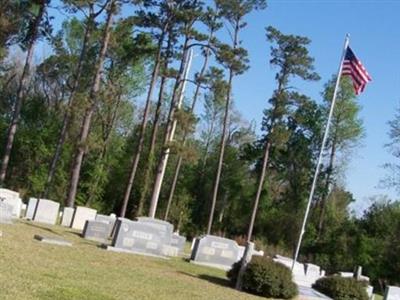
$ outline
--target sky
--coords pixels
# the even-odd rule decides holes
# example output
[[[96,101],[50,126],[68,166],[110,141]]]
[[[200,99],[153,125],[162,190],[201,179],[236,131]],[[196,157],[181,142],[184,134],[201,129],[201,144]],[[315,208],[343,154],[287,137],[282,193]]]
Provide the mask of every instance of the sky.
[[[263,110],[267,105],[267,100],[275,87],[274,76],[275,72],[268,64],[270,47],[265,38],[265,27],[272,25],[284,33],[307,36],[312,42],[309,48],[311,54],[315,59],[315,66],[322,79],[318,82],[299,85],[300,91],[316,100],[321,101],[321,92],[325,83],[337,72],[346,33],[350,34],[350,46],[374,79],[357,99],[363,108],[360,114],[364,124],[365,134],[362,144],[351,157],[346,174],[346,186],[356,200],[354,207],[356,214],[360,214],[370,203],[370,196],[384,194],[393,199],[399,198],[394,190],[378,188],[379,182],[388,172],[381,167],[386,162],[396,162],[384,146],[389,142],[388,134],[389,128],[388,121],[394,118],[395,112],[400,106],[400,94],[398,90],[400,83],[400,61],[398,57],[400,50],[400,1],[391,1],[319,0],[270,0],[265,11],[253,13],[248,17],[248,26],[242,33],[243,45],[249,52],[251,69],[246,73],[235,79],[233,91],[236,105],[247,119],[255,119],[259,128]]]
[[[388,121],[394,118],[396,109],[400,108],[400,94],[398,90],[400,83],[400,61],[398,57],[400,50],[400,0],[318,0],[269,0],[267,10],[251,13],[246,20],[248,25],[240,34],[242,44],[249,52],[250,70],[234,79],[233,96],[236,107],[246,119],[256,122],[259,131],[263,109],[267,107],[267,101],[276,85],[274,78],[275,70],[269,66],[269,47],[265,35],[265,27],[272,25],[285,34],[294,34],[309,37],[312,42],[309,47],[310,53],[315,59],[315,66],[322,79],[318,82],[310,83],[295,83],[301,92],[311,97],[317,101],[321,101],[321,92],[325,83],[337,72],[346,33],[350,34],[350,46],[369,72],[373,79],[358,99],[362,107],[360,115],[364,123],[365,135],[361,145],[349,159],[349,164],[346,173],[346,186],[356,199],[354,210],[359,215],[370,203],[370,196],[384,194],[393,199],[399,198],[394,190],[378,188],[379,181],[388,173],[382,167],[383,163],[396,162],[384,147],[389,141],[388,134],[389,128]],[[195,56],[192,73],[196,72],[200,65],[199,56]],[[50,13],[55,15],[58,26],[64,17],[54,10]]]

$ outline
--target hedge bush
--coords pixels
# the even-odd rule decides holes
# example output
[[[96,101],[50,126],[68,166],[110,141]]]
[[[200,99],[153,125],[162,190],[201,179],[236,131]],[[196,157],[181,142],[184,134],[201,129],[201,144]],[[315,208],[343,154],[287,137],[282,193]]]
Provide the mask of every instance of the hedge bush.
[[[263,257],[253,257],[251,261],[247,266],[243,276],[242,287],[243,290],[254,294],[270,298],[278,298],[289,299],[295,297],[298,293],[297,286],[292,281],[292,275],[290,270],[285,266],[270,259]],[[228,271],[227,275],[233,285],[236,283],[238,272],[240,268],[240,262],[233,264],[232,270]]]
[[[346,278],[338,276],[327,276],[329,277],[324,277],[316,281],[316,282],[313,286],[313,288],[330,297],[336,300],[368,300],[368,296],[365,287],[365,283],[360,282],[353,278]]]

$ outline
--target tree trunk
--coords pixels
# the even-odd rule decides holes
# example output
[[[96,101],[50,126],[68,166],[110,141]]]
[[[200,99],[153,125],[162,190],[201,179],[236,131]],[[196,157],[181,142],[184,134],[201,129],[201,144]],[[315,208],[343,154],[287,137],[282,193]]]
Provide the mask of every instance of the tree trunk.
[[[45,12],[46,6],[45,1],[42,1],[40,5],[38,14],[32,26],[31,36],[29,42],[27,49],[27,54],[22,74],[19,83],[15,103],[14,110],[10,126],[8,131],[6,143],[0,171],[0,185],[1,187],[4,183],[6,176],[11,153],[17,129],[20,118],[21,111],[27,86],[30,69],[32,61],[35,44],[38,36],[39,27],[42,19]]]
[[[50,186],[54,178],[55,173],[58,161],[59,161],[65,141],[70,120],[71,120],[71,112],[75,96],[78,89],[79,83],[80,78],[82,73],[83,63],[85,56],[86,56],[87,46],[91,35],[92,25],[94,21],[95,14],[91,12],[88,18],[87,26],[85,32],[82,47],[80,54],[77,68],[71,88],[71,91],[68,100],[67,108],[64,114],[63,121],[58,141],[56,147],[49,169],[49,171],[42,197],[47,198],[50,190]]]
[[[117,96],[117,100],[115,104],[114,109],[112,112],[111,119],[109,123],[106,127],[106,132],[104,133],[102,150],[100,153],[99,157],[97,159],[99,165],[100,163],[100,170],[101,172],[104,168],[104,161],[103,161],[106,155],[107,151],[108,144],[111,136],[112,130],[114,127],[115,122],[117,118],[117,114],[119,109],[122,98],[122,97],[121,93]],[[91,195],[94,195],[94,193],[89,193],[87,203],[86,201],[86,206],[90,206],[94,199],[95,198]],[[92,183],[93,188],[97,189],[99,184],[99,178],[98,176],[93,184]]]
[[[155,217],[159,196],[170,152],[170,146],[169,144],[173,141],[174,133],[176,127],[177,121],[175,118],[175,112],[180,108],[182,100],[181,93],[182,95],[182,88],[185,78],[188,67],[188,37],[186,37],[183,46],[183,52],[178,77],[175,84],[166,128],[165,133],[163,147],[157,170],[155,181],[152,194],[149,215],[152,219]]]
[[[221,136],[220,146],[220,150],[217,169],[214,184],[212,198],[211,208],[208,223],[207,230],[207,234],[210,234],[212,226],[218,192],[223,162],[226,142],[226,138],[228,129],[229,117],[229,112],[231,100],[231,95],[232,85],[234,74],[232,69],[230,67],[228,84],[226,101],[222,135]],[[238,34],[240,29],[238,21],[235,27],[233,46],[233,50],[237,49],[238,43]]]
[[[164,25],[164,27],[158,42],[157,57],[156,55],[155,65],[152,73],[150,85],[147,97],[143,116],[139,135],[139,139],[135,153],[134,158],[133,156],[130,172],[128,182],[124,194],[124,196],[120,212],[120,217],[125,217],[128,203],[136,174],[137,169],[142,151],[143,151],[145,134],[150,107],[152,95],[157,82],[160,66],[161,61],[162,45],[167,29],[169,25],[168,22]]]
[[[167,221],[170,208],[174,195],[176,187],[177,181],[179,177],[180,170],[182,165],[183,159],[182,155],[179,155],[175,168],[174,176],[169,195],[168,200],[166,211],[163,219]],[[190,113],[193,113],[200,93],[201,83],[197,83],[190,111]],[[210,51],[207,47],[205,54],[205,56],[202,68],[199,74],[199,76],[201,79],[204,75],[207,69]],[[185,147],[187,140],[188,132],[185,128],[184,133],[182,140],[182,146]],[[209,38],[209,42],[213,35],[211,31]]]
[[[115,0],[111,0],[109,9],[107,15],[106,25],[103,36],[99,56],[95,68],[95,73],[89,96],[89,100],[90,104],[85,113],[80,132],[79,139],[71,171],[69,191],[66,201],[66,206],[73,208],[75,201],[83,157],[87,147],[86,143],[90,128],[92,117],[97,104],[97,95],[100,89],[101,75],[106,54],[110,37],[113,15],[116,8],[115,5]]]

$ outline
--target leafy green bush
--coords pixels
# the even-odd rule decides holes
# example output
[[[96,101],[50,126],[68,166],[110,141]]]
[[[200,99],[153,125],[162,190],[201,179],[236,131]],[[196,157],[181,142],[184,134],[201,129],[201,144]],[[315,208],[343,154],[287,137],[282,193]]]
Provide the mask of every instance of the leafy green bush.
[[[355,300],[353,299],[362,300],[368,300],[368,296],[365,287],[365,283],[357,281],[353,278],[346,278],[338,276],[327,276],[329,277],[324,277],[316,281],[316,282],[313,286],[313,288],[331,297],[335,300]]]
[[[298,293],[297,286],[292,281],[292,275],[290,270],[285,266],[265,257],[253,257],[251,261],[247,266],[243,275],[242,288],[245,291],[265,297],[289,299],[295,297]],[[237,277],[240,267],[240,262],[234,264],[231,270],[226,273],[232,284],[236,284]]]

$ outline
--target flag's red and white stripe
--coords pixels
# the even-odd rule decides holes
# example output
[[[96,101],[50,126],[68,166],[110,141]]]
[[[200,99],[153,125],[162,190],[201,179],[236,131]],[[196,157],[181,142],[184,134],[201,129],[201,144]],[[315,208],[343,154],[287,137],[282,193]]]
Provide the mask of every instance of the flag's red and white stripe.
[[[372,80],[371,76],[370,76],[365,68],[362,64],[360,60],[356,57],[349,46],[346,51],[345,57],[343,63],[342,75],[347,75],[351,77],[355,91],[357,95],[361,93],[365,88],[366,84]]]

